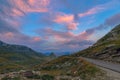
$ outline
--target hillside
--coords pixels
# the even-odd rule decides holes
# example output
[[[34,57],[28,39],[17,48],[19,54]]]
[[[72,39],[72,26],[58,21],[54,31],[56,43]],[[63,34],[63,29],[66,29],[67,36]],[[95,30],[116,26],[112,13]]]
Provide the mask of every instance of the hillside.
[[[48,74],[46,75],[51,75],[59,79],[56,80],[80,80],[78,79],[83,80],[98,80],[99,77],[99,80],[108,80],[105,78],[107,78],[104,73],[104,72],[99,69],[92,64],[86,61],[81,58],[72,57],[68,56],[62,56],[58,58],[44,64],[35,66],[34,68],[36,71],[40,71],[41,75]]]
[[[39,53],[35,51],[28,47],[20,45],[14,45],[5,43],[1,41],[0,42],[0,50],[1,52],[0,53],[7,53],[5,52],[13,53],[17,53],[29,55],[32,55],[32,57],[36,56],[40,57],[38,56],[42,57],[40,56],[46,56],[41,53]]]
[[[42,54],[35,51],[28,47],[19,45],[13,45],[5,43],[1,41],[0,42],[0,72],[13,71],[17,69],[27,68],[34,65],[45,61],[45,55]]]
[[[77,53],[72,55],[73,56],[82,56],[94,58],[103,60],[115,62],[120,63],[120,25],[118,25],[107,34],[102,38],[99,40],[92,46],[82,51],[78,52]]]

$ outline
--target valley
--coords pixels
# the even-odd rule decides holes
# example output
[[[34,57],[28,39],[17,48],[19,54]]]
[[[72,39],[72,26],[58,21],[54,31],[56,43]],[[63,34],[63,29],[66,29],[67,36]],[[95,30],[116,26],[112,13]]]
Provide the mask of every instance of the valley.
[[[0,0],[0,80],[120,80],[120,0]]]
[[[119,37],[120,25],[118,25],[110,32],[109,32],[106,36],[99,40],[92,46],[84,50],[71,55],[68,55],[57,57],[53,54],[55,53],[51,53],[50,56],[47,56],[41,53],[39,53],[35,51],[28,47],[19,45],[13,45],[5,43],[1,41],[0,42],[0,74],[1,72],[0,76],[1,80],[6,80],[10,79],[15,80],[56,80],[98,80],[119,80],[120,78],[119,76],[115,76],[118,75],[120,75],[119,52],[120,54],[119,49],[119,41],[120,39],[116,37]]]

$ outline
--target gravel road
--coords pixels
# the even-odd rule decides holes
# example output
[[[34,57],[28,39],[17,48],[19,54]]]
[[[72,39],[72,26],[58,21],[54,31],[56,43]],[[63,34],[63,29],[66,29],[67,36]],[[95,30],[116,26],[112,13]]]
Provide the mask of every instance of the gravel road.
[[[111,78],[113,78],[109,80],[120,80],[120,64],[110,63],[112,62],[108,62],[101,60],[97,60],[95,59],[80,57],[87,61],[95,65],[106,72],[107,73],[107,77],[108,76]]]
[[[95,64],[95,65],[103,67],[114,71],[120,73],[120,64],[110,63],[112,62],[107,62],[102,60],[98,60],[89,58],[85,58],[81,57],[91,63]]]

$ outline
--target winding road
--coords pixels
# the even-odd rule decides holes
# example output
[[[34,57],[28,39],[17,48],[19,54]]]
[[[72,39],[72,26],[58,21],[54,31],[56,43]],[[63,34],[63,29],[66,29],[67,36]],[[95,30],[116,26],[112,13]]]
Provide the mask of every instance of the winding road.
[[[81,57],[82,58],[91,63],[104,68],[109,69],[116,72],[120,73],[120,64],[110,63],[112,62],[107,62],[102,60],[98,60],[89,58]]]

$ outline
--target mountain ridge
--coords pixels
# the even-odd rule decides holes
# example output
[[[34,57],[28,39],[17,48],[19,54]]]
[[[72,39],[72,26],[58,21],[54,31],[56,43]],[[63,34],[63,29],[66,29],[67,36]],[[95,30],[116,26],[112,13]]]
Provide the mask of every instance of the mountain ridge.
[[[107,34],[96,42],[94,45],[88,48],[78,52],[72,55],[73,56],[78,56],[76,57],[81,56],[88,57],[97,59],[101,59],[102,60],[115,62],[120,63],[120,24],[118,25],[114,28]]]
[[[34,65],[39,63],[39,64],[45,61],[45,57],[47,56],[43,55],[45,54],[39,53],[26,46],[20,45],[9,44],[2,41],[0,41],[0,63],[1,61],[0,66],[0,72],[5,72],[14,71],[20,69],[30,68],[30,67],[34,66]]]
[[[30,53],[33,53],[32,55],[34,54],[36,54],[37,56],[46,56],[44,54],[41,53],[38,54],[39,53],[28,47],[23,45],[9,44],[2,41],[0,41],[0,49],[1,51],[6,51],[6,49],[9,49],[9,52],[16,52],[16,53],[29,53],[30,54]],[[2,47],[5,47],[1,50]],[[31,52],[29,53],[29,52]]]

